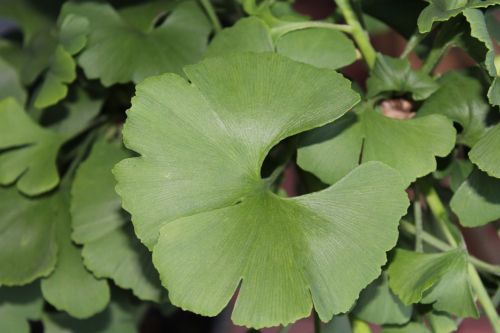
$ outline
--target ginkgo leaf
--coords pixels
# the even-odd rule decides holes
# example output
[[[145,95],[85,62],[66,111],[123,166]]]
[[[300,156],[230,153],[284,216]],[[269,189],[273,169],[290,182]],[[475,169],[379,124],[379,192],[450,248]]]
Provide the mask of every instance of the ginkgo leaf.
[[[434,311],[427,315],[427,317],[430,325],[432,329],[433,333],[450,333],[455,332],[458,328],[457,322],[449,315],[443,312],[438,312]]]
[[[54,210],[54,201],[52,197],[44,197],[36,199],[28,198],[19,193],[15,187],[6,188],[0,187],[0,236],[0,284],[5,286],[24,285],[33,281],[37,278],[50,274],[56,263],[57,246],[55,242],[55,228],[54,224],[61,216]]]
[[[137,333],[137,329],[139,320],[139,316],[142,307],[133,306],[124,300],[113,300],[104,311],[91,318],[82,320],[73,318],[64,313],[48,314],[42,318],[45,333],[133,333]]]
[[[85,265],[90,270],[98,277],[104,277],[112,279],[119,287],[131,289],[139,299],[160,301],[161,291],[158,275],[151,262],[151,255],[143,245],[135,238],[129,217],[121,208],[120,199],[114,190],[116,183],[111,171],[112,167],[119,161],[131,155],[118,144],[99,140],[95,144],[87,160],[81,164],[73,183],[71,209],[73,232],[73,240],[83,245],[82,254]]]
[[[469,160],[455,159],[450,162],[450,164],[443,170],[437,170],[432,174],[438,179],[444,179],[448,177],[450,189],[455,193],[458,189],[467,178],[473,170],[474,168],[473,164]]]
[[[490,108],[485,99],[485,89],[477,77],[471,76],[458,72],[451,72],[446,74],[438,81],[440,85],[439,90],[426,100],[422,106],[418,111],[418,115],[421,116],[432,114],[441,114],[460,124],[462,128],[461,132],[457,135],[457,142],[465,144],[471,147],[475,144],[486,131],[488,124],[488,119]]]
[[[461,13],[468,8],[485,8],[492,5],[500,4],[500,0],[429,0],[429,5],[423,9],[418,19],[418,27],[420,32],[424,33],[428,32],[432,29],[433,23],[446,21],[455,16]]]
[[[300,167],[314,174],[326,183],[333,184],[356,166],[359,161],[380,161],[398,170],[401,174],[406,184],[435,170],[436,166],[435,156],[446,156],[454,146],[456,132],[451,121],[440,115],[431,115],[404,120],[391,119],[368,107],[360,107],[358,112],[348,114],[333,123],[305,134],[301,140],[301,147],[298,152],[297,161]]]
[[[0,287],[0,332],[30,333],[31,332],[28,320],[36,320],[40,318],[43,306],[43,300],[41,297],[39,283],[33,283],[29,285],[21,287]]]
[[[357,317],[365,321],[379,325],[390,324],[404,324],[410,320],[412,312],[412,307],[404,305],[392,292],[389,288],[387,274],[384,273],[363,291],[360,295],[355,308],[351,312]]]
[[[85,269],[79,249],[71,242],[71,218],[69,210],[69,197],[65,189],[61,189],[53,195],[54,205],[54,210],[60,217],[54,222],[56,230],[56,241],[58,249],[58,258],[56,267],[50,275],[42,280],[41,284],[41,288],[44,299],[56,308],[67,312],[72,316],[76,318],[87,318],[102,311],[110,301],[110,292],[106,281],[102,280],[98,280],[89,272]]]
[[[253,52],[257,53],[274,51],[297,61],[303,62],[321,68],[337,69],[350,64],[356,60],[356,50],[352,41],[343,33],[335,30],[318,28],[310,28],[287,32],[276,37],[273,43],[272,32],[265,22],[255,17],[240,19],[234,26],[224,29],[213,38],[205,54],[205,58],[233,53]]]
[[[469,159],[483,171],[496,178],[500,178],[500,150],[497,148],[500,147],[500,124],[492,128],[474,145],[469,153]]]
[[[457,249],[435,254],[427,254],[398,249],[393,261],[389,267],[389,285],[393,291],[404,303],[409,304],[420,302],[428,304],[432,303],[436,310],[444,311],[462,317],[477,317],[478,313],[475,303],[468,275],[468,265],[467,253],[463,250]]]
[[[71,55],[75,55],[84,48],[87,42],[87,37],[89,29],[89,21],[84,17],[79,16],[71,14],[67,14],[62,20],[59,31],[59,44]]]
[[[378,54],[374,67],[367,81],[367,85],[368,97],[373,97],[385,93],[395,92],[400,93],[411,93],[413,100],[421,100],[425,99],[438,89],[438,84],[427,74],[421,71],[416,71],[412,70],[408,59],[404,59],[394,58]]]
[[[402,326],[389,326],[383,327],[381,333],[431,333],[431,332],[424,324],[415,322],[411,322],[406,325]]]
[[[408,205],[403,183],[396,171],[380,163],[369,163],[356,169],[335,185],[321,192],[289,199],[277,196],[268,189],[269,184],[260,177],[260,168],[269,150],[282,139],[334,120],[351,108],[359,99],[347,80],[332,70],[320,69],[274,54],[234,54],[230,56],[211,58],[185,69],[189,82],[173,73],[151,78],[138,85],[124,130],[124,140],[127,146],[142,156],[121,161],[114,169],[124,208],[131,212],[136,232],[146,245],[153,249],[153,261],[174,305],[205,315],[216,315],[225,307],[239,286],[239,294],[232,317],[235,323],[255,327],[271,326],[288,323],[309,315],[313,305],[323,321],[328,321],[334,313],[345,312],[350,308],[361,289],[378,276],[387,250],[394,246],[397,236],[397,221]]]
[[[4,151],[0,151],[0,185],[9,185],[17,181],[17,186],[20,191],[28,195],[35,195],[46,192],[54,188],[59,182],[59,176],[56,164],[57,155],[62,145],[80,132],[96,114],[100,108],[101,102],[94,101],[82,92],[76,94],[76,100],[60,107],[67,110],[61,114],[65,117],[48,128],[42,127],[31,118],[14,99],[8,98],[0,102],[0,146]]]
[[[488,176],[487,174],[476,169],[465,182],[460,186],[450,202],[450,206],[453,211],[459,218],[460,224],[467,227],[475,227],[480,226],[495,220],[500,219],[500,179]]]
[[[0,57],[0,101],[7,97],[11,97],[15,98],[20,105],[24,105],[26,100],[26,92],[20,81],[19,76],[17,72],[10,64],[5,61]]]
[[[488,97],[491,104],[492,105],[496,106],[500,106],[500,81],[497,76],[493,81],[488,91]]]
[[[196,62],[200,58],[206,47],[207,39],[211,29],[210,24],[202,10],[195,2],[187,1],[179,4],[159,27],[155,27],[152,23],[146,31],[139,29],[137,25],[128,22],[108,4],[88,3],[81,4],[69,3],[65,4],[62,11],[63,15],[73,14],[88,19],[90,31],[87,44],[78,59],[78,63],[83,69],[87,77],[91,79],[99,79],[106,87],[116,83],[138,82],[149,76],[167,72],[180,73],[185,65]]]

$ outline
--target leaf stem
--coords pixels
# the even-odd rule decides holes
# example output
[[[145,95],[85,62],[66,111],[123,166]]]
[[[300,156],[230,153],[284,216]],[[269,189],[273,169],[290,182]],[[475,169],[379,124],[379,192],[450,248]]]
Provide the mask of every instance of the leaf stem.
[[[448,251],[454,248],[429,233],[422,231],[421,236],[422,241],[441,251]],[[482,271],[498,276],[500,276],[500,266],[493,265],[483,261],[473,256],[469,255],[469,261],[476,267]],[[416,236],[417,230],[416,226],[409,222],[401,219],[400,225],[400,229],[404,232]]]
[[[493,328],[496,333],[500,333],[500,318],[486,290],[478,273],[476,269],[473,265],[469,264],[469,273],[470,281],[473,287],[487,317],[488,317]]]
[[[405,48],[400,56],[400,58],[406,58],[415,48],[426,35],[427,34],[422,34],[417,31],[411,36],[406,45]]]
[[[338,6],[348,25],[350,25],[352,29],[352,35],[360,50],[364,57],[365,61],[370,69],[374,66],[376,58],[376,53],[374,49],[369,40],[369,37],[367,33],[362,27],[349,1],[350,0],[336,0],[337,6]]]
[[[423,228],[422,211],[420,202],[417,199],[414,203],[415,228],[415,251],[418,252],[423,252],[423,247],[422,238]]]
[[[222,30],[222,26],[217,16],[214,8],[210,0],[200,0],[200,1],[206,12],[209,18],[216,33],[220,32]]]
[[[434,188],[430,185],[425,187],[425,195],[427,203],[439,226],[444,235],[449,243],[454,247],[458,247],[458,243],[452,234],[447,224],[450,223],[446,209]]]

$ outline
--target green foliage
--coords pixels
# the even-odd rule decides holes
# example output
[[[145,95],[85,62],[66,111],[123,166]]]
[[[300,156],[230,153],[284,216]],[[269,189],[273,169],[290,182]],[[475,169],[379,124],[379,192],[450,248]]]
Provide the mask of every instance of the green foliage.
[[[174,316],[176,307],[206,316],[217,316],[227,307],[233,322],[256,332],[260,328],[291,324],[314,313],[316,333],[368,333],[372,324],[379,325],[383,333],[452,333],[463,318],[486,316],[495,333],[500,333],[500,320],[495,309],[499,285],[500,267],[471,256],[458,225],[469,228],[487,225],[494,230],[500,215],[500,89],[494,40],[499,39],[498,0],[443,0],[413,1],[383,0],[335,0],[337,9],[318,22],[297,11],[291,1],[128,0],[90,1],[0,0],[0,257],[0,332],[29,333],[34,323],[48,333],[133,333],[151,313]],[[369,37],[392,28],[408,41],[399,58],[376,52]],[[434,70],[452,46],[468,54],[470,68],[438,73]],[[363,65],[367,71],[366,80],[356,74]]]

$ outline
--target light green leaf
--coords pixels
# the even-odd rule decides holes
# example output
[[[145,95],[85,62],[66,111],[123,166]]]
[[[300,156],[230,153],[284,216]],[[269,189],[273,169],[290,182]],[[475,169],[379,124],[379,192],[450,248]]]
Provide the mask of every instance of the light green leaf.
[[[474,145],[469,153],[469,157],[472,162],[489,175],[496,178],[500,178],[500,150],[497,148],[500,147],[500,123],[492,128]]]
[[[41,109],[49,106],[55,104],[66,96],[68,89],[67,85],[73,81],[76,77],[76,65],[72,57],[62,46],[58,46],[56,49],[43,82],[37,94],[34,105],[36,107]]]
[[[429,32],[432,29],[433,23],[446,21],[455,16],[461,13],[468,8],[485,8],[492,5],[500,4],[500,0],[428,0],[429,4],[421,13],[418,19],[418,26],[421,33]]]
[[[471,147],[475,144],[486,131],[488,126],[487,120],[490,108],[485,99],[485,90],[481,82],[477,77],[469,76],[464,73],[456,72],[450,72],[442,77],[439,81],[440,86],[439,90],[426,100],[422,106],[418,111],[418,116],[423,116],[433,114],[440,114],[444,115],[453,121],[459,123],[463,129],[457,136],[457,142],[467,145]]]
[[[334,183],[357,165],[359,160],[363,162],[370,161],[380,161],[398,170],[401,174],[406,184],[413,182],[416,178],[421,177],[436,169],[435,156],[445,156],[454,148],[455,132],[451,121],[440,115],[432,115],[404,120],[397,120],[386,117],[374,110],[361,106],[359,111],[354,114],[348,114],[339,120],[333,123],[307,133],[300,142],[302,146],[299,150],[297,161],[300,167],[313,173],[324,182],[330,184]]]
[[[477,227],[500,218],[500,179],[488,176],[487,174],[476,169],[465,182],[460,186],[450,202],[450,206],[453,211],[459,218],[461,225],[468,227]]]
[[[465,9],[462,13],[470,25],[470,36],[478,41],[481,47],[476,46],[468,47],[467,49],[478,62],[483,63],[490,76],[495,77],[497,73],[494,62],[495,54],[493,43],[487,28],[484,15],[480,9]],[[496,4],[500,4],[499,0]]]
[[[389,288],[387,274],[383,274],[371,284],[361,293],[356,305],[356,306],[351,312],[357,317],[365,321],[379,325],[388,324],[404,324],[410,320],[412,312],[412,306],[405,306],[392,292]]]
[[[102,311],[106,306],[110,299],[110,292],[107,283],[103,280],[99,281],[89,272],[85,268],[83,264],[79,249],[71,242],[71,217],[69,211],[69,196],[64,189],[54,195],[55,205],[54,209],[60,216],[56,222],[56,240],[58,248],[58,259],[57,264],[53,272],[47,277],[42,279],[41,286],[42,293],[45,299],[57,309],[65,311],[75,318],[87,318]]]
[[[274,47],[268,26],[261,20],[255,17],[248,17],[237,21],[235,25],[229,28],[226,28],[216,35],[210,43],[204,56],[205,58],[217,56],[222,56],[230,53],[241,52],[253,52],[257,53],[274,51]]]
[[[430,325],[432,329],[433,333],[450,333],[454,332],[458,329],[458,325],[453,318],[451,318],[448,314],[440,312],[432,311],[427,317]]]
[[[225,307],[240,284],[239,295],[233,313],[233,322],[242,325],[260,327],[289,323],[310,314],[313,304],[321,319],[326,322],[336,313],[347,311],[362,288],[380,274],[380,267],[385,261],[385,252],[396,243],[398,218],[406,211],[407,199],[397,172],[380,163],[370,163],[359,167],[334,186],[324,191],[290,199],[277,196],[268,189],[269,184],[260,178],[260,167],[269,150],[284,138],[334,120],[351,108],[360,98],[349,88],[349,82],[336,72],[299,63],[275,54],[238,54],[225,57],[211,58],[185,69],[190,83],[178,76],[169,74],[149,79],[138,85],[124,130],[125,144],[142,156],[121,161],[114,169],[118,182],[117,191],[122,197],[124,207],[131,213],[137,234],[153,250],[153,260],[173,304],[204,315],[216,315]]]
[[[388,269],[390,286],[393,291],[404,303],[409,304],[420,302],[428,304],[432,303],[435,310],[444,311],[462,317],[479,317],[468,276],[468,263],[467,254],[464,250],[458,249],[436,254],[427,254],[398,249],[393,261]]]
[[[378,54],[374,67],[367,81],[368,98],[370,98],[385,93],[396,92],[400,94],[407,93],[411,93],[413,100],[422,100],[427,98],[438,89],[438,85],[427,73],[412,70],[408,59],[404,59],[394,58]]]
[[[173,1],[155,0],[136,4],[125,7],[118,10],[119,14],[125,21],[143,32],[151,31],[157,23],[156,21],[164,15],[168,15],[175,8],[179,1]]]
[[[37,278],[50,274],[56,263],[57,246],[55,242],[55,222],[62,217],[55,209],[55,199],[51,196],[34,199],[27,198],[19,193],[15,187],[6,188],[0,187],[0,234],[0,284],[8,286],[24,285],[33,281]]]
[[[87,18],[90,30],[87,46],[82,52],[78,61],[88,78],[93,79],[99,78],[106,87],[116,83],[138,82],[149,76],[167,72],[181,73],[182,67],[198,60],[204,51],[211,28],[209,23],[202,10],[195,2],[189,1],[181,3],[172,11],[163,24],[156,28],[152,27],[149,31],[143,31],[127,21],[108,4],[86,3],[82,4],[68,3],[63,7],[63,15],[72,14]]]
[[[431,333],[430,331],[424,324],[415,322],[411,322],[404,326],[391,326],[383,327],[381,333]]]
[[[0,287],[0,332],[26,333],[30,333],[30,326],[27,320],[36,320],[40,318],[43,306],[43,300],[41,297],[39,283],[35,283],[21,287]]]
[[[19,75],[15,69],[8,63],[0,57],[0,101],[8,97],[12,97],[17,100],[20,105],[24,105],[26,100],[26,92],[20,81]]]
[[[78,243],[83,245],[82,255],[86,266],[98,277],[112,278],[116,284],[122,288],[132,289],[135,295],[144,300],[160,301],[161,289],[158,275],[151,262],[151,255],[143,245],[136,239],[127,213],[122,210],[120,199],[114,190],[116,183],[111,172],[112,167],[119,161],[131,155],[117,143],[109,143],[104,140],[99,140],[94,146],[88,158],[79,168],[73,184],[71,209],[73,228],[73,239]]]
[[[488,97],[490,104],[496,106],[500,106],[500,78],[499,80],[497,76],[493,81],[488,91]]]
[[[102,312],[91,318],[83,320],[79,320],[71,317],[64,313],[50,314],[43,317],[44,333],[137,333],[138,329],[140,308],[134,307],[124,301],[111,301],[110,305]]]
[[[62,19],[59,30],[59,44],[71,55],[75,55],[84,48],[87,42],[87,37],[89,30],[89,21],[85,17],[69,14]]]
[[[207,50],[205,57],[221,56],[230,53],[241,52],[271,52],[275,51],[294,60],[306,63],[317,67],[335,69],[343,67],[350,64],[356,60],[356,50],[351,40],[341,32],[329,29],[311,28],[289,32],[281,36],[273,43],[270,29],[263,21],[255,17],[249,17],[239,21],[232,27],[225,29],[214,37]]]

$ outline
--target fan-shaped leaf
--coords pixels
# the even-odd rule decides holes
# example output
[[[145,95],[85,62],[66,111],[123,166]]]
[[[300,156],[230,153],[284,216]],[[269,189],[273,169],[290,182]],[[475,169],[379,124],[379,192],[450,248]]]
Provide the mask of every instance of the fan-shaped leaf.
[[[469,153],[469,159],[483,171],[496,178],[500,178],[500,150],[497,148],[500,147],[500,124],[499,124],[489,130],[474,146]]]
[[[339,120],[333,123],[312,131],[304,135],[301,141],[302,148],[299,149],[297,161],[300,167],[313,173],[326,183],[330,184],[334,183],[357,165],[359,160],[364,161],[380,161],[398,170],[407,184],[435,170],[436,166],[435,156],[446,156],[454,146],[455,131],[451,122],[441,115],[432,115],[405,120],[397,120],[386,117],[374,110],[362,106],[356,114],[348,114]]]
[[[15,98],[20,105],[24,105],[26,98],[26,93],[20,81],[19,76],[17,72],[10,64],[5,61],[0,57],[0,100],[3,100],[4,98],[11,97]]]
[[[94,146],[88,158],[81,166],[78,171],[73,185],[71,210],[73,227],[73,240],[83,245],[82,255],[86,266],[98,277],[112,278],[119,287],[131,289],[141,299],[159,301],[161,293],[158,275],[151,262],[151,256],[147,249],[135,238],[127,213],[122,210],[120,199],[114,190],[115,181],[111,172],[112,167],[120,160],[131,155],[117,144],[99,140]]]
[[[324,191],[292,199],[278,197],[267,189],[268,184],[260,176],[260,168],[268,151],[284,138],[333,120],[347,111],[359,98],[349,87],[349,82],[335,72],[302,64],[274,54],[239,54],[221,58],[211,58],[185,69],[191,84],[177,75],[165,75],[146,80],[138,86],[124,131],[125,144],[142,156],[119,162],[114,171],[118,181],[117,191],[122,197],[124,207],[131,212],[137,233],[148,247],[154,247],[153,260],[174,304],[205,315],[215,315],[225,307],[241,282],[239,294],[233,314],[235,323],[257,327],[288,323],[310,314],[313,303],[323,321],[327,321],[335,313],[347,311],[362,288],[379,274],[381,265],[385,260],[385,251],[393,246],[397,236],[396,224],[408,205],[398,173],[380,163],[369,163],[355,170],[334,186]]]
[[[437,254],[424,254],[398,249],[393,261],[389,267],[389,283],[391,288],[400,298],[404,303],[409,304],[418,302],[427,303],[433,303],[433,307],[437,310],[444,311],[463,317],[477,317],[478,313],[474,300],[470,283],[468,277],[468,265],[467,253],[460,249]]]
[[[43,305],[43,300],[41,297],[39,283],[35,283],[21,287],[0,287],[0,332],[30,333],[30,326],[27,320],[36,320],[40,318]]]
[[[160,26],[156,28],[151,24],[148,31],[144,31],[126,20],[108,4],[87,3],[83,4],[67,3],[63,9],[63,15],[73,14],[88,19],[90,32],[87,46],[82,52],[78,61],[88,78],[95,79],[99,78],[106,87],[116,83],[123,83],[131,81],[138,82],[149,76],[167,72],[180,73],[184,65],[196,62],[201,56],[206,46],[208,36],[210,32],[210,25],[203,12],[195,2],[187,1],[180,3]]]

